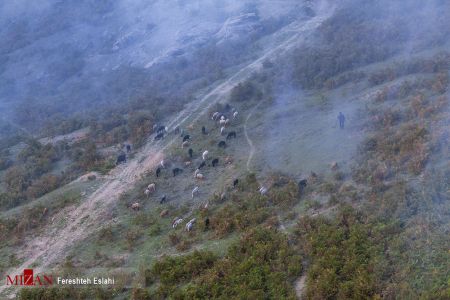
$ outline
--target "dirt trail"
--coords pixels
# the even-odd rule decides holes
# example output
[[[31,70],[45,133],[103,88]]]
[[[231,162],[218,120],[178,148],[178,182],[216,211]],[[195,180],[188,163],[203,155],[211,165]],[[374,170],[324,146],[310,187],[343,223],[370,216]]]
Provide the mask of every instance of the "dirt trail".
[[[306,285],[306,274],[298,278],[295,282],[295,289],[297,297],[297,299],[301,300],[304,297],[302,297],[304,289]]]
[[[21,265],[6,272],[8,274],[21,274],[23,270],[35,264],[40,264],[35,268],[35,274],[51,268],[54,264],[62,261],[73,245],[81,241],[97,230],[101,226],[111,221],[107,212],[118,202],[120,195],[130,189],[144,173],[155,168],[164,156],[164,151],[177,141],[179,141],[178,137],[172,137],[161,142],[149,142],[136,156],[125,165],[119,166],[112,171],[106,182],[102,185],[80,205],[68,213],[66,219],[48,225],[42,230],[42,234],[26,240],[24,248],[20,251],[26,259]],[[219,101],[238,83],[248,78],[262,68],[262,64],[265,60],[281,54],[295,46],[301,39],[305,32],[315,29],[324,20],[325,16],[319,16],[295,26],[296,31],[287,39],[265,53],[260,57],[237,72],[204,96],[191,102],[181,113],[168,124],[169,129],[185,123],[191,117],[190,124],[194,123],[209,110],[211,106]],[[0,288],[0,295],[6,290],[7,286],[3,285]],[[18,289],[12,289],[9,293],[14,294]],[[292,30],[292,25],[282,33]]]

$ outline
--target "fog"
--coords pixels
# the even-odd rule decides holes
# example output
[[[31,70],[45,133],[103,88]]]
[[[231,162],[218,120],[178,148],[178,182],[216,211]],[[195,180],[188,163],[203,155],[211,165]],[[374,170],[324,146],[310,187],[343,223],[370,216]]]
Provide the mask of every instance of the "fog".
[[[0,107],[4,118],[21,123],[27,113],[37,124],[56,114],[68,115],[78,111],[84,113],[100,105],[124,101],[147,88],[143,85],[156,72],[169,72],[161,65],[188,58],[192,72],[197,73],[195,53],[203,48],[217,46],[226,51],[226,46],[256,35],[262,36],[269,26],[277,26],[303,12],[297,8],[305,4],[297,1],[215,1],[209,0],[187,1],[132,1],[128,0],[112,1],[102,1],[86,0],[74,2],[62,1],[45,1],[33,2],[19,0],[2,2],[0,8],[0,38],[3,42],[0,48]],[[143,82],[122,82],[123,76],[138,76]],[[47,112],[37,113],[45,105]],[[112,91],[111,86],[121,91]],[[32,121],[26,127],[33,127]],[[234,53],[235,57],[239,58],[239,53]],[[29,112],[23,111],[28,106]]]

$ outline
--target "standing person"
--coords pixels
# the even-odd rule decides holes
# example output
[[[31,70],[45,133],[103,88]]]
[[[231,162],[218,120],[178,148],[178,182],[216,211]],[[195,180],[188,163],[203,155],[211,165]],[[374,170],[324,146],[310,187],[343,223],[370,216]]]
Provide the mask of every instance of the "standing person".
[[[339,125],[341,129],[344,129],[345,117],[343,113],[341,112],[340,111],[338,116],[339,117],[337,117],[339,121]]]

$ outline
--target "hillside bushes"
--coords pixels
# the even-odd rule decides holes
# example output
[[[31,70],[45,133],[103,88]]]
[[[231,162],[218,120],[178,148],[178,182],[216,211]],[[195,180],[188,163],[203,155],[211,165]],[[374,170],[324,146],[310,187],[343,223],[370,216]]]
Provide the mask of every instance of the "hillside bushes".
[[[254,228],[245,233],[240,240],[229,247],[227,253],[223,258],[219,258],[207,251],[195,252],[189,255],[173,258],[165,258],[155,264],[151,270],[152,275],[158,284],[154,297],[158,299],[166,298],[189,299],[296,299],[291,282],[301,273],[301,258],[289,243],[286,236],[274,230],[259,228]]]
[[[306,299],[367,299],[380,297],[382,279],[391,271],[384,256],[385,238],[386,233],[379,229],[377,224],[366,223],[365,217],[350,208],[344,208],[334,220],[328,220],[322,217],[315,218],[305,217],[298,222],[297,233],[305,253],[311,260],[307,275]]]

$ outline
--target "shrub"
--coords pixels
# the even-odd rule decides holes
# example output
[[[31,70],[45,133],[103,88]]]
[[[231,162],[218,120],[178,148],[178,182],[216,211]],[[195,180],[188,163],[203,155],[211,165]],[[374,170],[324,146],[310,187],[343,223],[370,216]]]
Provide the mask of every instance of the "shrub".
[[[261,99],[262,95],[262,93],[255,85],[255,84],[250,81],[247,81],[243,83],[240,83],[231,90],[230,99],[230,101],[235,102],[241,102]]]

